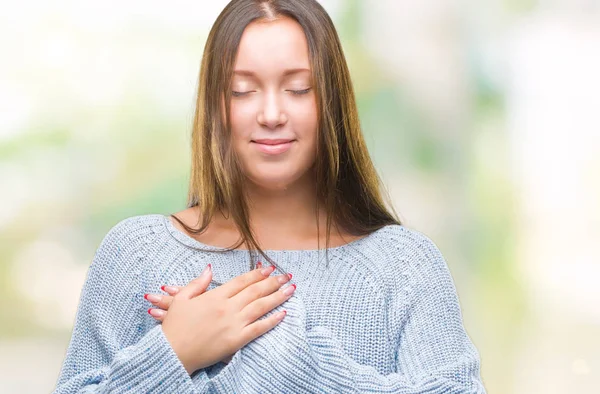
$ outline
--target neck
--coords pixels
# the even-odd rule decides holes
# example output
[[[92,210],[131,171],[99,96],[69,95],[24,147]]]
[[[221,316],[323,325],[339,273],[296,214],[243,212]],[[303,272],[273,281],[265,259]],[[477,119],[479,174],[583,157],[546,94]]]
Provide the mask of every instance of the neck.
[[[317,232],[317,211],[316,190],[313,178],[308,175],[293,184],[285,187],[268,189],[250,182],[244,185],[248,198],[249,220],[254,233],[259,243],[267,245],[287,245],[293,240],[304,242],[311,242],[319,238],[325,240],[327,212],[323,206],[319,206],[319,228]],[[226,211],[228,227],[232,226],[231,219]],[[336,233],[334,226],[332,234]]]
[[[248,206],[250,222],[257,235],[264,232],[286,235],[304,235],[308,236],[316,233],[317,229],[316,215],[317,211],[316,191],[313,182],[298,182],[292,186],[275,190],[268,190],[254,186],[247,187],[249,200]],[[322,207],[320,207],[320,221],[327,217]]]

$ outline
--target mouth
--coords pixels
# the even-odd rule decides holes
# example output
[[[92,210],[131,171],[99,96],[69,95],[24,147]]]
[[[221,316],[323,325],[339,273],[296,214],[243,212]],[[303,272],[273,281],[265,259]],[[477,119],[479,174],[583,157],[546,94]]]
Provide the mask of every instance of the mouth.
[[[256,146],[258,150],[266,154],[272,155],[276,155],[281,154],[289,150],[293,143],[297,140],[287,139],[273,139],[271,140],[252,140],[251,143]]]
[[[254,140],[250,141],[252,142],[265,145],[277,145],[292,142],[296,140],[290,139],[256,139],[258,140]]]

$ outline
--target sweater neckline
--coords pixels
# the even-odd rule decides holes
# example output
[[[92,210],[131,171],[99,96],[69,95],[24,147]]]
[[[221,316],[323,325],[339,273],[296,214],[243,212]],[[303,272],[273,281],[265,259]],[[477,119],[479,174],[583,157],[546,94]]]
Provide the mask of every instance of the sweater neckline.
[[[189,236],[174,226],[168,215],[161,214],[165,227],[170,234],[180,242],[187,246],[194,248],[199,248],[208,251],[226,251],[226,248],[205,244]],[[371,238],[377,233],[385,228],[385,226],[363,237],[342,245],[325,249],[308,249],[292,250],[288,249],[278,250],[264,250],[265,253],[274,254],[310,254],[327,251],[330,252],[336,252],[345,250],[354,247],[358,247]],[[248,249],[236,249],[227,251],[233,253],[248,253]]]

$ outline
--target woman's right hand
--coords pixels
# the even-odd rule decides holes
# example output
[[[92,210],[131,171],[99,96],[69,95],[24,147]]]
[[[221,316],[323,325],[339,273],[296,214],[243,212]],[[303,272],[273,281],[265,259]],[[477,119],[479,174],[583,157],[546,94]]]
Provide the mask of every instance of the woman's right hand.
[[[230,356],[254,339],[268,331],[278,324],[285,315],[285,311],[274,314],[265,319],[257,320],[264,315],[290,298],[293,292],[288,295],[284,294],[283,290],[296,288],[292,285],[280,290],[281,286],[289,280],[288,275],[269,276],[274,270],[274,266],[253,270],[241,275],[212,290],[205,292],[212,278],[212,273],[210,263],[200,276],[181,289],[173,298],[162,324],[164,334],[189,374],[214,364]]]

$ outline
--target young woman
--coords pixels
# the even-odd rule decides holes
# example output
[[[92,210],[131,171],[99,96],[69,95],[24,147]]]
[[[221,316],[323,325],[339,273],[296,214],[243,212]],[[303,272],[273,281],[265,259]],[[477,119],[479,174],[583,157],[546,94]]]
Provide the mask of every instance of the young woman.
[[[426,236],[403,227],[382,201],[380,182],[362,137],[351,81],[337,33],[325,10],[314,0],[232,0],[220,14],[208,36],[201,68],[192,143],[192,167],[188,208],[169,217],[155,213],[123,219],[108,232],[97,251],[84,284],[71,339],[56,387],[56,393],[94,392],[243,393],[483,393],[478,352],[465,331],[453,279],[440,252]],[[146,299],[156,306],[148,316]]]

